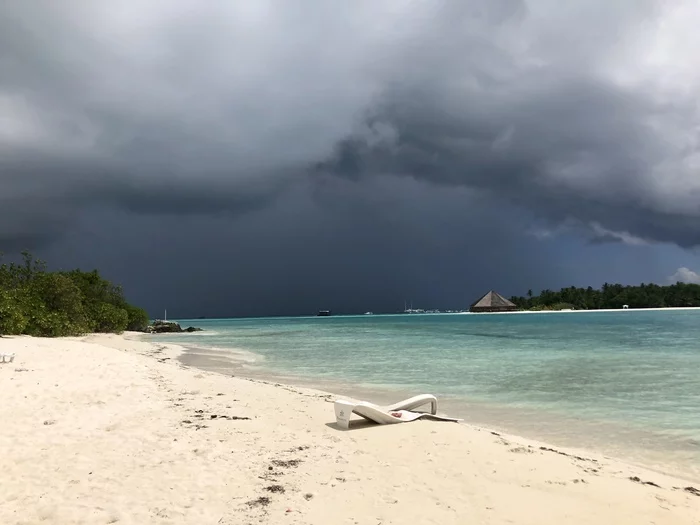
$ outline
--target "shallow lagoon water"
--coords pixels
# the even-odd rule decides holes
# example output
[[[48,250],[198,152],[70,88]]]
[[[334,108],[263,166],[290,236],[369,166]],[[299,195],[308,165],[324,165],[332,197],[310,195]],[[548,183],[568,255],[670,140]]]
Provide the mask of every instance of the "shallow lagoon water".
[[[660,467],[668,465],[700,478],[700,310],[671,310],[491,315],[453,314],[199,320],[186,320],[181,323],[202,327],[205,332],[183,335],[153,336],[160,340],[195,346],[226,349],[248,362],[249,369],[313,385],[333,385],[344,391],[385,392],[388,397],[427,391],[444,398],[443,409],[474,422],[569,446],[591,447]]]

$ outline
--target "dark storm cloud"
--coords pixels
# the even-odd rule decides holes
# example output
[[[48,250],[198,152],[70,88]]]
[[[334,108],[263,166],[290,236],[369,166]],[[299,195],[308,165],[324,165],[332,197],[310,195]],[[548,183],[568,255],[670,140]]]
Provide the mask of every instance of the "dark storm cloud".
[[[523,234],[532,218],[548,233],[567,230],[598,242],[700,244],[700,164],[697,99],[700,67],[693,43],[700,12],[691,2],[636,1],[475,0],[414,3],[391,1],[324,2],[197,2],[193,0],[98,2],[76,0],[33,2],[12,0],[0,6],[0,242],[6,252],[66,238],[54,254],[81,253],[81,246],[108,238],[117,255],[130,251],[135,236],[114,234],[164,225],[190,239],[203,231],[214,240],[196,248],[164,233],[175,252],[210,253],[242,265],[239,287],[261,288],[250,276],[263,267],[286,275],[272,247],[286,246],[290,275],[323,281],[316,264],[344,271],[356,261],[348,289],[363,290],[361,267],[413,268],[403,282],[422,276],[425,296],[473,268],[494,276],[470,254],[475,251],[529,264]],[[443,273],[443,285],[426,277],[435,250],[455,260]],[[376,261],[355,260],[364,249],[378,255]]]
[[[355,30],[350,15],[345,33],[333,37],[333,26],[343,24],[343,9],[336,9],[326,25],[323,2],[313,10],[314,26],[301,26],[307,15],[294,9],[276,9],[264,3],[234,6],[226,2],[124,2],[117,5],[72,1],[29,5],[24,2],[4,3],[0,26],[0,113],[4,129],[0,130],[1,238],[6,244],[50,238],[65,230],[86,207],[112,206],[141,213],[216,214],[240,215],[270,204],[298,178],[306,176],[308,163],[329,151],[334,139],[349,129],[357,107],[364,104],[367,90],[350,81],[362,54],[355,49],[344,61],[341,56],[312,57],[317,47],[316,36],[332,44]]]
[[[0,162],[3,175],[0,214],[3,220],[0,226],[0,240],[4,251],[9,252],[42,246],[69,230],[86,209],[109,207],[142,214],[161,214],[176,213],[180,215],[202,214],[234,217],[268,206],[289,184],[289,178],[270,175],[249,181],[239,186],[221,183],[217,191],[209,187],[213,174],[209,172],[209,178],[203,181],[191,178],[178,178],[166,173],[148,173],[141,177],[131,166],[119,171],[116,166],[98,162],[73,159],[38,157],[25,158],[18,162]]]
[[[517,290],[526,282],[531,286],[544,286],[542,267],[552,256],[547,249],[527,254],[529,241],[513,231],[507,218],[486,203],[477,203],[467,189],[436,188],[422,182],[385,177],[359,185],[335,177],[314,188],[316,193],[311,200],[308,188],[293,188],[294,198],[279,199],[266,207],[238,217],[234,222],[221,217],[161,215],[138,216],[112,210],[95,212],[51,249],[42,251],[42,257],[66,267],[98,268],[109,278],[123,284],[129,298],[160,317],[165,307],[171,317],[295,314],[312,314],[327,307],[335,312],[395,312],[403,309],[405,300],[417,307],[464,308],[488,289]],[[548,279],[556,279],[557,270],[549,268]],[[91,224],[101,224],[98,231]],[[464,202],[475,202],[466,208]]]

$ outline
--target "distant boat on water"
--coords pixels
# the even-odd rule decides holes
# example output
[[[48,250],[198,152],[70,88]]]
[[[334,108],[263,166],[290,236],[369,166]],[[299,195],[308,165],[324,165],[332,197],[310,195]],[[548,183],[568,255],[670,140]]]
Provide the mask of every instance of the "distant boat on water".
[[[373,315],[373,312],[369,311],[368,311],[363,314],[365,315]]]
[[[329,310],[320,310],[319,312],[318,310],[317,316],[331,316],[331,311]]]
[[[167,318],[167,309],[164,310],[164,315],[163,319],[157,319],[155,320],[155,324],[166,324],[173,325],[178,324],[174,321],[168,321]]]
[[[412,300],[410,308],[406,308],[406,300],[404,303],[404,312],[402,313],[409,314],[420,314],[425,313],[425,309],[414,309],[412,305]]]

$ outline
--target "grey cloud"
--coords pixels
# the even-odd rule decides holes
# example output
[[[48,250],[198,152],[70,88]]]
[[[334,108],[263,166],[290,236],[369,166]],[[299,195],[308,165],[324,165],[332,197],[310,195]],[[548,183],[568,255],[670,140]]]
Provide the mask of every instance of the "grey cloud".
[[[599,71],[598,59],[615,53],[628,33],[638,34],[641,22],[655,13],[656,4],[649,2],[630,7],[613,9],[615,15],[600,21],[590,35],[575,43],[560,30],[528,36],[528,23],[514,27],[507,18],[505,26],[514,33],[500,41],[490,33],[464,31],[464,18],[457,17],[437,35],[432,32],[415,42],[421,57],[437,58],[428,62],[412,56],[393,71],[380,100],[367,112],[363,126],[337,143],[334,154],[316,165],[316,170],[357,179],[389,173],[415,177],[440,184],[483,188],[502,200],[523,206],[555,224],[573,219],[595,236],[594,224],[652,241],[672,242],[687,247],[700,244],[700,186],[694,171],[686,161],[699,153],[697,147],[676,147],[669,143],[667,134],[687,132],[692,135],[699,119],[692,100],[678,100],[676,104],[659,103],[658,96],[645,85],[626,87]],[[518,36],[540,51],[529,56],[547,64],[532,66],[519,53]],[[375,141],[377,127],[392,130],[392,140]],[[594,1],[582,14],[608,13]],[[557,48],[541,49],[554,33],[559,40]],[[600,240],[621,240],[619,235],[602,235]],[[591,30],[584,17],[575,26]],[[564,28],[572,30],[573,19]]]
[[[165,217],[176,229],[205,218],[221,229],[239,232],[242,253],[273,256],[254,245],[257,237],[238,230],[249,223],[269,233],[269,245],[297,245],[310,256],[295,259],[300,267],[323,251],[326,228],[335,228],[334,243],[366,249],[362,232],[380,223],[382,235],[402,240],[402,251],[416,235],[417,251],[424,257],[445,228],[476,222],[483,228],[463,228],[471,246],[490,253],[499,242],[521,247],[519,238],[533,219],[557,232],[563,224],[581,238],[609,242],[672,242],[685,247],[699,245],[700,187],[696,174],[700,139],[694,91],[700,79],[671,56],[656,60],[650,50],[667,9],[661,1],[628,2],[531,0],[477,0],[410,4],[366,0],[344,4],[314,1],[301,3],[174,0],[166,3],[10,0],[0,8],[0,238],[4,246],[39,245],[67,236],[56,249],[77,250],[76,231],[112,231],[114,224],[152,225]],[[509,220],[479,220],[501,214]],[[134,240],[122,237],[122,248]]]
[[[672,213],[649,202],[655,191],[645,184],[650,170],[665,153],[658,147],[659,138],[643,132],[639,119],[648,110],[640,98],[615,92],[603,85],[586,84],[580,79],[567,79],[548,86],[549,92],[522,99],[508,100],[491,93],[453,102],[437,88],[428,97],[418,92],[390,92],[368,120],[364,130],[339,142],[332,157],[316,166],[319,172],[336,174],[354,179],[381,174],[399,174],[446,185],[460,185],[487,190],[502,201],[520,205],[555,223],[574,219],[585,225],[602,224],[611,230],[624,230],[642,237],[690,246],[700,243],[700,231],[694,223],[700,214]],[[374,129],[379,126],[393,130],[391,141],[374,140]],[[693,205],[683,187],[675,187],[671,199],[682,199]],[[486,113],[477,104],[490,103]],[[672,209],[673,201],[665,203]]]

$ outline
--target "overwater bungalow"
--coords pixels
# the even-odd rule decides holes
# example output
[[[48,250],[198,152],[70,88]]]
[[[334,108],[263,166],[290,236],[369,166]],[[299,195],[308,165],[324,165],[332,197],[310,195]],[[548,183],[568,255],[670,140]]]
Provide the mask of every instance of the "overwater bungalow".
[[[476,313],[495,312],[504,312],[517,311],[518,307],[513,303],[494,291],[489,291],[470,307],[470,312]]]

